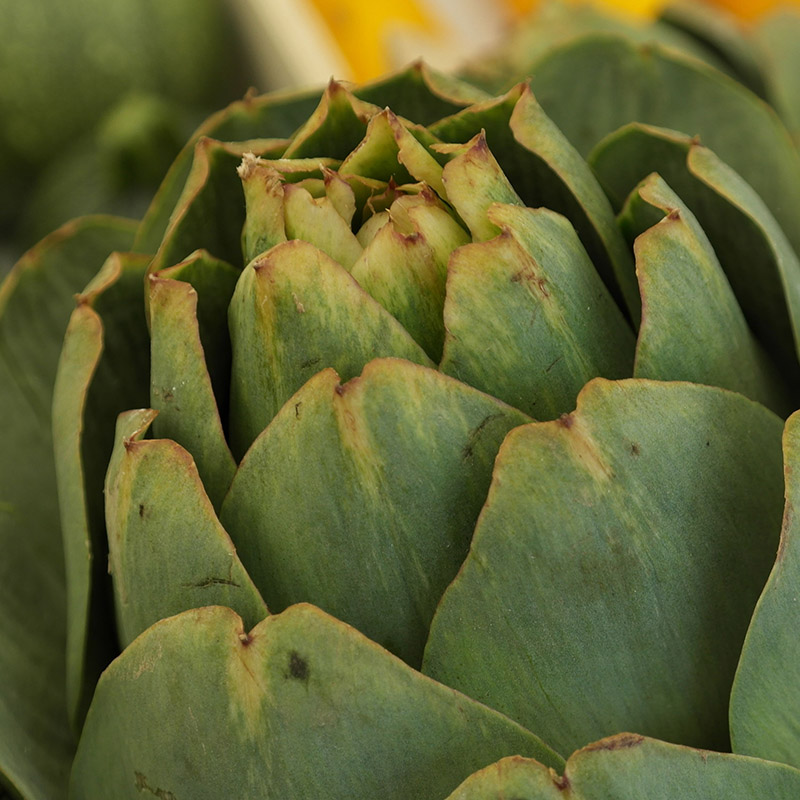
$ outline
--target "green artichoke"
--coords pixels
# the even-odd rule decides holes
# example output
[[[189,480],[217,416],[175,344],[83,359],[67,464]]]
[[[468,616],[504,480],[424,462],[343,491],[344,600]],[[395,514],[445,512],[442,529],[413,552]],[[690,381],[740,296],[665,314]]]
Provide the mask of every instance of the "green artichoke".
[[[799,548],[793,509],[800,491],[800,393],[800,154],[776,113],[750,90],[695,57],[603,32],[571,39],[542,53],[531,79],[495,96],[418,64],[366,86],[331,83],[324,92],[248,97],[209,119],[180,153],[141,224],[104,216],[79,219],[55,232],[22,258],[0,290],[0,537],[0,777],[20,798],[367,798],[624,800],[628,799],[800,797]]]
[[[166,169],[191,131],[207,114],[248,85],[244,59],[229,54],[237,51],[231,16],[223,0],[174,0],[168,4],[149,0],[30,0],[0,4],[0,181],[5,189],[0,197],[0,272],[4,277],[14,260],[38,239],[73,216],[98,211],[136,215],[144,213]]]

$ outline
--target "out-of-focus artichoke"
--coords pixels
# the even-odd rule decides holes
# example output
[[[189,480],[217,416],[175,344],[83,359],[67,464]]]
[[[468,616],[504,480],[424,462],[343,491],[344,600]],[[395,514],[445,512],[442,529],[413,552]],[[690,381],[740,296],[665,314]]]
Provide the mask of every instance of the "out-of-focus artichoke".
[[[224,0],[102,0],[30,0],[0,4],[0,180],[4,186],[0,202],[0,272],[7,272],[4,263],[76,214],[100,212],[136,216],[144,214],[161,177],[192,130],[206,115],[247,88],[248,69],[234,35],[231,16]]]
[[[419,64],[368,85],[331,82],[324,92],[248,97],[209,119],[180,153],[141,224],[94,216],[70,223],[28,252],[0,290],[0,546],[0,775],[24,800],[162,797],[623,799],[797,797],[800,793],[796,502],[800,379],[800,153],[775,112],[741,83],[693,57],[619,34],[591,33],[546,49],[530,79],[495,97]]]

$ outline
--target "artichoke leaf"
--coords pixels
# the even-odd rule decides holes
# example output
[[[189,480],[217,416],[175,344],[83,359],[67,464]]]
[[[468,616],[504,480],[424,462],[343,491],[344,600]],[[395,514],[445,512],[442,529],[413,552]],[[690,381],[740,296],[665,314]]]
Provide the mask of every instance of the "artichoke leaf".
[[[99,673],[116,653],[111,610],[111,593],[106,567],[107,544],[103,514],[102,491],[104,475],[113,444],[115,416],[129,402],[146,402],[148,379],[146,322],[141,304],[143,278],[150,258],[146,255],[113,253],[80,295],[66,332],[53,395],[53,441],[67,573],[68,645],[68,694],[75,726],[79,729]]]
[[[608,134],[631,122],[658,126],[701,138],[702,142],[744,179],[760,196],[786,234],[796,252],[800,252],[800,154],[774,111],[741,85],[703,63],[652,44],[638,45],[622,38],[610,36],[587,36],[550,52],[534,66],[531,85],[542,108],[584,157]],[[685,193],[668,175],[662,175],[683,198]],[[639,179],[655,169],[649,168]]]
[[[757,605],[744,644],[731,695],[730,708],[731,739],[734,752],[775,760],[800,767],[800,700],[799,685],[800,646],[796,634],[800,620],[800,602],[797,589],[800,578],[800,536],[795,512],[800,494],[800,471],[796,466],[800,457],[800,415],[796,413],[787,420],[783,439],[786,491],[786,502],[780,543],[775,564]]]
[[[151,344],[150,404],[159,412],[153,427],[156,437],[172,439],[191,453],[208,494],[216,509],[220,506],[237,466],[226,442],[222,419],[228,416],[230,346],[227,327],[227,309],[240,273],[228,264],[199,251],[182,263],[149,276],[149,304]],[[219,399],[223,405],[223,417],[219,409]]]
[[[616,34],[638,43],[656,42],[702,60],[723,71],[727,68],[726,62],[715,53],[686,33],[662,22],[645,20],[643,15],[625,15],[606,4],[607,10],[599,4],[566,2],[562,0],[548,0],[536,5],[536,12],[513,27],[498,49],[468,63],[460,73],[461,77],[495,94],[507,91],[513,81],[533,73],[534,67],[544,55],[567,42],[591,33]],[[637,6],[640,11],[655,11],[655,6]]]
[[[423,125],[428,125],[465,107],[489,98],[488,94],[472,85],[434,69],[424,61],[418,60],[399,71],[354,89],[354,93],[361,99],[381,107],[390,107],[397,114]]]
[[[242,249],[245,263],[249,263],[255,257],[288,238],[303,238],[300,236],[287,236],[284,183],[299,183],[307,187],[311,178],[324,176],[338,162],[332,159],[265,159],[257,157],[248,151],[236,171],[241,179],[245,199],[246,215],[242,236]]]
[[[344,175],[353,174],[387,182],[391,180],[397,184],[424,182],[433,188],[443,200],[448,200],[442,180],[442,167],[426,144],[421,143],[409,129],[410,123],[405,123],[390,110],[386,108],[371,119],[363,139],[343,161],[339,171]]]
[[[223,605],[234,609],[250,628],[267,615],[266,605],[243,567],[227,534],[218,521],[195,465],[188,452],[169,439],[143,439],[157,413],[154,409],[144,409],[120,414],[117,424],[114,449],[107,474],[105,488],[110,572],[113,577],[117,628],[124,648],[150,625],[182,611],[202,606]]]
[[[709,51],[714,53],[724,64],[720,65],[708,62],[734,77],[760,97],[765,97],[765,77],[762,58],[752,35],[752,29],[747,29],[732,11],[726,11],[723,7],[691,2],[691,0],[669,0],[661,10],[659,22],[690,36]]]
[[[428,365],[432,363],[400,323],[363,290],[344,268],[309,243],[294,239],[278,245],[252,262],[239,278],[229,311],[232,352],[230,434],[234,455],[238,460],[288,399],[313,375],[327,367],[334,367],[345,382],[356,375],[374,357],[395,356]]]
[[[288,139],[313,111],[318,104],[321,94],[318,89],[301,91],[277,92],[260,96],[250,94],[208,117],[184,146],[164,178],[137,232],[134,248],[137,252],[156,252],[169,226],[170,219],[192,170],[196,144],[203,137],[224,141],[273,140],[263,150],[277,155],[283,153],[288,145]]]
[[[350,226],[327,196],[316,199],[302,186],[285,185],[284,190],[284,216],[287,238],[303,240],[315,246],[349,271],[362,254],[362,248]]]
[[[166,176],[138,231],[135,250],[142,252],[156,252],[168,227],[170,218],[190,173],[196,143],[202,136],[221,141],[239,141],[261,139],[273,139],[262,151],[278,156],[283,154],[290,143],[289,137],[307,121],[321,101],[321,93],[317,90],[278,92],[256,97],[249,95],[208,118],[183,149]],[[379,107],[390,106],[398,113],[422,124],[426,124],[456,111],[462,106],[487,98],[479,89],[437,72],[424,63],[418,62],[395,74],[354,89],[354,94]],[[354,146],[363,135],[366,125],[360,123],[352,142]],[[341,157],[345,156],[351,148],[344,147]]]
[[[590,156],[590,161],[613,200],[619,207],[637,183],[652,172],[658,172],[694,214],[713,247],[752,330],[781,368],[789,384],[796,387],[800,381],[798,358],[800,351],[800,262],[787,238],[763,201],[747,183],[710,150],[688,136],[646,125],[630,124],[615,132],[599,143]]]
[[[295,134],[284,154],[285,158],[296,159],[323,156],[344,159],[364,136],[370,119],[380,111],[380,107],[359,99],[350,91],[345,84],[332,79],[329,83],[317,107]]]
[[[643,313],[637,343],[634,377],[662,380],[681,380],[717,386],[739,392],[785,416],[791,404],[787,390],[776,368],[752,334],[710,243],[691,212],[661,177],[653,174],[640,184],[630,196],[620,217],[621,226],[635,242],[634,249],[643,307]],[[653,224],[653,214],[662,218]]]
[[[69,720],[75,720],[82,677],[67,678],[67,659],[82,669],[84,656],[72,647],[83,648],[83,637],[71,637],[68,647],[64,552],[60,528],[51,427],[52,394],[64,333],[74,306],[74,296],[98,269],[110,250],[129,248],[135,234],[134,222],[106,217],[88,217],[63,226],[26,254],[0,285],[0,427],[3,447],[0,451],[0,658],[0,684],[3,688],[3,701],[0,705],[0,784],[31,800],[53,800],[66,797],[66,785],[75,744]]]
[[[551,419],[572,409],[580,388],[592,377],[629,378],[633,367],[634,339],[631,329],[601,281],[572,226],[564,217],[548,210],[496,204],[489,209],[488,222],[503,232],[491,241],[468,244],[451,255],[443,318],[447,332],[440,370],[489,393],[539,419]]]
[[[711,387],[636,379],[616,382],[594,379],[582,390],[576,411],[556,421],[530,424],[509,433],[498,455],[491,488],[466,561],[437,608],[425,653],[422,671],[523,723],[536,723],[537,731],[563,753],[606,735],[627,729],[693,746],[728,749],[727,709],[729,692],[749,620],[774,559],[781,514],[781,420],[742,395]]]
[[[239,468],[222,509],[221,520],[273,612],[296,602],[310,601],[352,625],[414,666],[419,666],[429,623],[440,597],[464,559],[489,482],[495,456],[506,432],[530,419],[497,400],[432,370],[396,358],[371,361],[360,376],[343,385],[332,369],[317,374],[290,399],[250,449]]]
[[[616,224],[610,204],[588,165],[542,110],[528,86],[520,84],[501,97],[466,109],[431,126],[431,131],[444,142],[466,142],[483,131],[490,150],[524,204],[530,207],[546,207],[567,217],[574,227],[608,289],[633,321],[638,324],[639,298],[632,258]]]
[[[70,796],[76,800],[140,800],[143,792],[166,798],[282,797],[294,800],[317,800],[323,784],[325,800],[406,800],[441,800],[472,772],[505,755],[520,753],[561,769],[564,761],[531,733],[501,715],[420,675],[344,624],[305,604],[267,618],[248,633],[235,613],[221,606],[194,610],[156,624],[139,637],[106,671],[96,693],[73,769]]]
[[[435,363],[441,359],[445,334],[443,316],[448,263],[452,251],[470,241],[470,237],[430,189],[424,188],[418,195],[402,195],[391,205],[386,220],[364,248],[350,272],[361,286],[401,323]]]
[[[524,206],[522,201],[505,175],[487,145],[485,132],[482,130],[465,144],[444,144],[434,145],[435,151],[448,154],[451,159],[443,168],[443,180],[449,201],[468,227],[475,241],[486,241],[500,233],[500,229],[488,219],[489,208],[494,202]]]
[[[245,210],[242,203],[242,189],[236,170],[246,152],[269,159],[279,157],[285,149],[285,142],[270,140],[250,140],[227,143],[202,136],[195,145],[193,162],[182,191],[170,216],[170,221],[148,271],[155,272],[180,262],[199,249],[204,249],[214,256],[238,267],[241,263],[241,234],[245,218]]]
[[[752,758],[692,749],[628,733],[622,733],[591,744],[571,755],[561,775],[532,759],[508,757],[476,773],[465,781],[447,800],[504,800],[511,797],[529,800],[622,800],[673,800],[678,794],[686,800],[749,800],[768,797],[772,800],[793,800],[800,792],[800,772],[787,765]]]
[[[800,54],[797,47],[797,42],[800,35],[800,16],[795,8],[777,8],[757,21],[752,30],[752,34],[757,48],[757,52],[764,74],[767,98],[780,115],[793,137],[796,144],[800,147]]]

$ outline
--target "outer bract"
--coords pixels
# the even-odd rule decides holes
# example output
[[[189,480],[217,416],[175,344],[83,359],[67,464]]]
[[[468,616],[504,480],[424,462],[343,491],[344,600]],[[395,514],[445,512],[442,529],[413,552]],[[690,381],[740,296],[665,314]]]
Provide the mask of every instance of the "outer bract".
[[[0,776],[20,798],[430,798],[797,798],[800,757],[794,504],[798,417],[800,378],[800,155],[775,113],[750,90],[703,62],[628,36],[588,35],[543,48],[533,78],[495,97],[418,64],[365,87],[331,82],[324,92],[247,98],[212,117],[180,154],[141,224],[93,217],[59,230],[27,255],[0,290],[0,537]]]

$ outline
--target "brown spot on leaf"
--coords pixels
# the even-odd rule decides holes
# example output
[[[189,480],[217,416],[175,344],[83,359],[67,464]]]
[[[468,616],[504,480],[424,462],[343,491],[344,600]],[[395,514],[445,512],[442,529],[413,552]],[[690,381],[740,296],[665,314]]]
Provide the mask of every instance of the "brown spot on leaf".
[[[473,140],[474,144],[472,144],[471,150],[477,153],[483,153],[488,151],[488,145],[486,137],[485,129],[481,129],[478,135],[475,136]]]
[[[298,402],[294,404],[295,412],[295,416],[298,420],[300,417],[300,407],[302,406],[302,402]]]
[[[563,359],[563,355],[560,355],[549,364],[545,370],[546,374],[550,372],[550,371],[557,363]]]
[[[470,460],[474,454],[474,448],[478,439],[488,424],[494,420],[502,416],[502,414],[496,413],[487,415],[478,426],[471,430],[469,434],[467,443],[462,450],[462,460]]]
[[[294,679],[304,682],[308,681],[309,675],[309,667],[307,661],[299,655],[296,651],[291,651],[289,658],[289,671],[288,676]]]
[[[140,503],[138,507],[138,513],[140,518],[143,518],[145,514],[145,505]]]
[[[574,416],[570,413],[565,413],[560,416],[556,421],[560,426],[569,429],[573,427],[574,423]]]
[[[149,785],[146,776],[139,771],[135,771],[135,787],[140,793],[145,792],[161,800],[177,800],[177,796],[172,792],[159,788],[154,788]]]
[[[640,455],[640,445],[636,442],[632,442],[630,448],[630,452],[632,456],[637,457]]]
[[[551,777],[556,788],[561,792],[566,791],[570,788],[571,784],[566,774],[560,776],[551,769]]]
[[[183,586],[187,588],[209,588],[215,586],[229,586],[237,588],[240,588],[240,585],[234,581],[226,578],[213,577],[209,577],[201,581],[193,583],[184,583]]]
[[[538,275],[531,266],[527,266],[515,273],[511,278],[511,282],[520,283],[526,283],[536,288],[543,298],[548,298],[551,296],[548,287],[548,283],[546,279]]]
[[[590,744],[583,748],[586,751],[592,751],[603,750],[612,751],[630,748],[637,746],[643,742],[645,737],[641,735],[629,733],[621,733]]]

